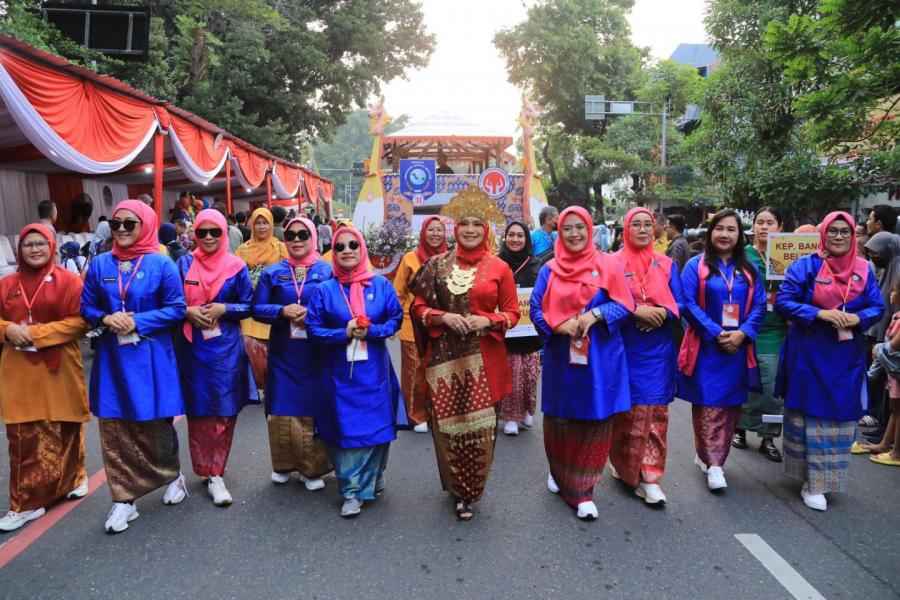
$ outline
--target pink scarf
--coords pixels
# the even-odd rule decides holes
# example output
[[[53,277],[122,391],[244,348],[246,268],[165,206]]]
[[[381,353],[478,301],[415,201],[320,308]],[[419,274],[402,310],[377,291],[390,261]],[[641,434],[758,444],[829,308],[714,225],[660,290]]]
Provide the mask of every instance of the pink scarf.
[[[207,209],[200,212],[195,219],[194,230],[212,225],[222,231],[218,250],[211,254],[205,252],[197,239],[197,249],[192,252],[194,259],[185,277],[185,294],[187,306],[200,306],[210,303],[215,299],[225,282],[246,267],[245,263],[239,258],[228,253],[228,228],[226,220],[217,210]],[[191,323],[186,320],[183,326],[184,335],[189,342],[193,341],[192,334],[193,328]]]
[[[847,212],[836,211],[828,214],[823,221],[819,230],[820,241],[818,255],[823,258],[823,263],[815,279],[812,301],[814,305],[827,310],[836,309],[843,306],[857,297],[864,291],[868,274],[868,263],[857,255],[857,238],[855,221]],[[826,249],[827,228],[837,219],[845,220],[851,231],[850,248],[847,253],[841,256],[828,256]]]
[[[333,266],[334,275],[342,285],[350,285],[350,294],[349,298],[350,310],[353,318],[366,317],[365,302],[363,288],[369,286],[375,274],[368,271],[368,255],[366,245],[362,235],[359,231],[352,227],[342,227],[335,237],[335,243],[339,237],[344,237],[348,234],[352,235],[360,245],[360,260],[357,266],[350,270],[344,269],[339,263],[338,253],[334,251]]]
[[[586,307],[601,288],[606,290],[611,300],[621,303],[630,311],[634,311],[634,301],[619,262],[611,256],[597,251],[593,244],[593,226],[589,213],[582,207],[573,206],[565,209],[559,217],[558,223],[561,229],[566,218],[571,214],[577,215],[587,226],[587,243],[584,248],[577,252],[571,250],[564,244],[561,233],[556,242],[554,252],[555,258],[547,264],[552,273],[542,302],[544,317],[549,326],[553,329],[570,318],[577,317]]]
[[[624,247],[615,254],[623,264],[628,282],[637,304],[665,307],[677,317],[679,313],[678,307],[669,286],[669,281],[671,273],[672,261],[669,257],[655,252],[653,248],[653,235],[650,231],[650,244],[642,249],[635,246],[630,235],[631,220],[639,213],[647,214],[655,225],[655,219],[650,211],[643,207],[637,207],[630,210],[625,216],[623,224],[624,230]]]
[[[310,267],[317,262],[321,258],[317,250],[318,246],[317,230],[313,222],[308,219],[301,217],[297,217],[284,224],[284,230],[286,231],[295,223],[300,223],[310,232],[311,236],[310,240],[312,245],[312,249],[303,259],[294,259],[288,251],[288,259],[289,264],[295,267],[299,266]]]
[[[151,207],[140,201],[131,199],[120,202],[117,206],[111,218],[115,219],[118,212],[124,209],[133,212],[141,220],[141,231],[135,243],[126,248],[119,247],[114,232],[112,237],[113,241],[112,255],[121,260],[133,260],[142,255],[159,253],[158,228],[158,220],[155,212]]]

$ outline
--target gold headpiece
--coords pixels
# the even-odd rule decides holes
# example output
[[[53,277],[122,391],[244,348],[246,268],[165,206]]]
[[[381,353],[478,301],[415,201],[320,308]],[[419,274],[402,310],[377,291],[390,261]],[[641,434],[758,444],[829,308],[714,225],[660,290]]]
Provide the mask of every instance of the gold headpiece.
[[[475,217],[487,223],[500,227],[505,226],[505,219],[497,206],[482,189],[476,186],[472,186],[454,196],[440,211],[440,215],[451,218],[458,223],[463,217]]]

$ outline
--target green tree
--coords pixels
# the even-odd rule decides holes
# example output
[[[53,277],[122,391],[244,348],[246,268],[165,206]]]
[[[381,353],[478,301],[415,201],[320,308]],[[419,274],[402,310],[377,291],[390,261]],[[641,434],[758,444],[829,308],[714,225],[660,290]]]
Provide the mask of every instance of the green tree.
[[[349,0],[339,3],[317,0],[146,0],[152,15],[149,61],[140,64],[101,60],[96,68],[193,112],[274,154],[301,161],[309,140],[332,133],[353,110],[379,91],[382,84],[426,64],[435,41],[425,30],[420,6],[413,0]],[[41,23],[37,1],[9,0],[16,7],[15,18],[1,21],[5,32],[84,64],[90,60]]]
[[[721,57],[721,68],[707,79],[701,96],[702,124],[688,139],[688,145],[708,181],[717,185],[722,202],[732,205],[752,207],[767,203],[779,205],[797,214],[809,214],[847,203],[854,193],[847,170],[833,165],[824,165],[804,131],[802,118],[795,112],[794,103],[798,91],[785,76],[781,65],[767,49],[762,35],[770,24],[787,22],[789,16],[814,14],[817,3],[813,0],[711,0],[705,22],[707,31]]]

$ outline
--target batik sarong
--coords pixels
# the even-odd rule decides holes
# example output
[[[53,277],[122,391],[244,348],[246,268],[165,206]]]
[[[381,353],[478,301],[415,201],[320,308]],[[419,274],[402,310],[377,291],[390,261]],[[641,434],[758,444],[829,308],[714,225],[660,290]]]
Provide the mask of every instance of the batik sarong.
[[[187,416],[189,446],[193,469],[195,474],[203,478],[224,475],[225,469],[232,445],[234,429],[238,417],[196,416]]]
[[[499,416],[501,420],[519,422],[523,420],[526,412],[534,416],[536,409],[537,384],[541,366],[540,352],[522,354],[509,352],[507,358],[509,367],[512,377],[512,393],[504,397],[501,402]]]
[[[78,422],[34,421],[6,425],[9,448],[10,472],[10,509],[16,512],[22,512],[44,507],[65,496],[86,480],[84,424]]]
[[[493,427],[486,428],[482,427],[471,433],[463,435],[452,435],[441,432],[437,422],[433,415],[430,424],[442,487],[455,498],[475,503],[482,497],[493,460],[496,438],[496,419]]]
[[[244,342],[249,361],[256,385],[259,390],[264,390],[267,374],[268,352],[268,341],[258,339],[244,334]]]
[[[102,457],[113,501],[129,503],[176,479],[180,472],[177,435],[171,418],[140,421],[100,418],[99,425]]]
[[[784,432],[783,449],[785,473],[789,476],[806,481],[809,493],[818,494],[843,491],[846,489],[851,451],[851,446],[855,438],[856,426],[855,421],[839,421],[810,416],[796,411],[786,410],[784,418]]]
[[[383,483],[383,474],[385,470],[388,458],[390,443],[386,443],[375,446],[358,448],[342,448],[331,446],[326,446],[328,454],[333,464],[340,496],[345,499],[374,500],[379,483]]]
[[[622,481],[631,487],[635,487],[641,482],[652,484],[659,484],[664,473],[667,451],[668,404],[660,405],[633,405],[630,411],[616,414],[613,419],[613,437],[610,461]]]
[[[724,466],[731,448],[731,443],[741,410],[741,406],[725,407],[715,407],[692,404],[692,415],[696,452],[701,461],[708,466]]]
[[[612,437],[612,419],[598,420],[579,420],[555,417],[544,414],[543,422],[544,436],[544,444],[551,474],[560,490],[560,494],[566,503],[573,507],[583,502],[592,501],[594,486],[599,482],[609,455]]]
[[[334,469],[323,442],[314,436],[314,422],[312,417],[281,416],[267,415],[267,422],[271,459],[274,472],[286,474],[296,471],[309,479],[320,478]]]
[[[408,417],[413,426],[426,422],[428,418],[425,395],[425,371],[420,359],[415,341],[401,341],[401,390],[405,400]]]
[[[762,392],[749,391],[748,400],[742,407],[738,428],[757,433],[761,437],[774,438],[780,436],[782,427],[780,423],[765,423],[762,419],[763,414],[781,415],[783,411],[783,400],[774,396],[774,391],[779,359],[779,354],[757,354],[762,386]]]

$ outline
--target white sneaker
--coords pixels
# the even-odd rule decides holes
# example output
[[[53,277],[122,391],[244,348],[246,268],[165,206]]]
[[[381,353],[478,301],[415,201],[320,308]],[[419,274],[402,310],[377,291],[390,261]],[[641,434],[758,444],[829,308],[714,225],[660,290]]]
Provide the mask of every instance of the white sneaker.
[[[714,491],[717,490],[727,488],[727,484],[722,467],[712,466],[707,469],[707,480],[709,489]]]
[[[207,491],[216,506],[228,506],[232,504],[233,499],[226,487],[222,476],[213,476],[209,478],[207,485]]]
[[[612,462],[609,462],[608,465],[610,472],[611,476],[615,479],[617,480],[621,480],[621,478],[617,471],[613,465]]]
[[[634,491],[636,496],[644,499],[645,503],[652,505],[662,503],[666,503],[667,500],[659,485],[655,484],[649,484],[644,482],[640,482]]]
[[[804,483],[800,493],[805,505],[814,510],[823,511],[827,511],[827,501],[824,494],[812,494],[808,491],[808,487],[807,483]]]
[[[113,503],[104,527],[107,534],[111,534],[120,533],[128,529],[130,522],[140,517],[135,504],[123,503]]]
[[[74,489],[67,494],[66,497],[69,500],[73,500],[83,498],[87,495],[88,491],[88,480],[86,479]]]
[[[353,518],[360,514],[363,502],[355,498],[345,499],[341,509],[341,516],[345,518]]]
[[[178,477],[169,484],[163,497],[163,503],[167,505],[176,505],[183,501],[188,495],[184,476],[180,473]]]
[[[290,479],[290,473],[278,473],[273,471],[271,474],[271,479],[274,483],[279,484],[283,484],[287,483]]]
[[[526,412],[522,422],[522,426],[527,429],[531,429],[533,425],[534,421],[534,416],[530,413]]]
[[[551,474],[548,474],[547,485],[548,488],[552,493],[557,494],[559,493],[559,488],[554,479],[551,472]]]
[[[413,431],[417,433],[428,433],[429,430],[427,422],[424,422],[414,426]]]
[[[510,436],[517,436],[519,433],[518,423],[514,421],[507,421],[504,427],[503,431],[505,435]]]
[[[708,471],[707,465],[700,460],[699,456],[695,455],[694,462],[694,464],[700,468],[703,473],[707,473]]]
[[[28,511],[17,512],[10,510],[0,521],[0,531],[13,531],[19,529],[28,522],[39,518],[45,514],[46,510],[43,507]]]
[[[323,489],[325,486],[325,481],[321,478],[307,478],[300,473],[299,480],[304,483],[306,489],[310,491],[317,491]]]
[[[577,507],[577,515],[579,519],[590,521],[597,519],[599,515],[598,509],[593,501],[579,503]]]

